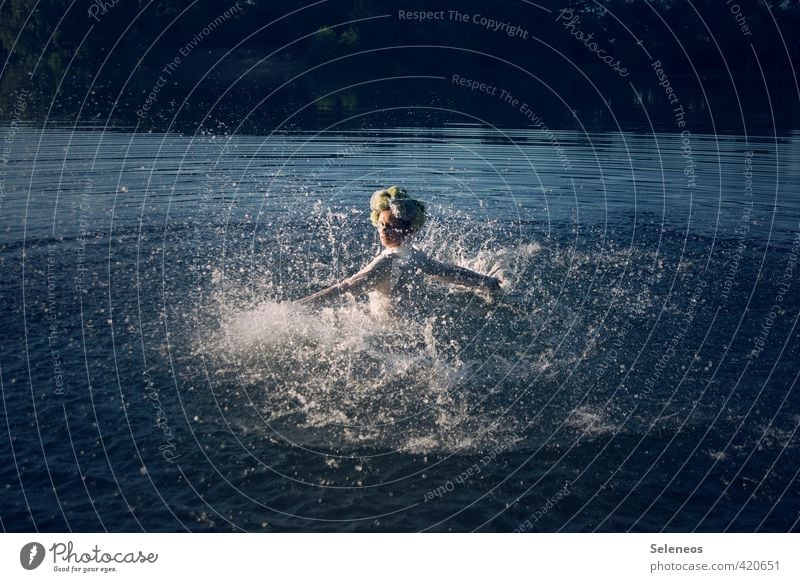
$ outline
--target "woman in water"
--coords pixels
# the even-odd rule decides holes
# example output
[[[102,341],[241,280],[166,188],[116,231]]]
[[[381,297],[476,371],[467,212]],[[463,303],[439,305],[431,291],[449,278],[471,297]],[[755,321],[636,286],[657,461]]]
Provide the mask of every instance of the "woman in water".
[[[309,304],[337,298],[347,293],[355,295],[376,291],[391,300],[390,309],[395,310],[398,305],[413,303],[413,298],[420,290],[421,279],[424,275],[443,282],[476,288],[494,294],[500,291],[500,280],[494,277],[483,275],[468,269],[434,260],[411,244],[411,239],[424,225],[426,217],[424,204],[417,200],[409,198],[405,190],[396,186],[375,192],[371,198],[371,222],[377,227],[380,240],[385,250],[359,272],[343,281],[297,301],[300,304]]]

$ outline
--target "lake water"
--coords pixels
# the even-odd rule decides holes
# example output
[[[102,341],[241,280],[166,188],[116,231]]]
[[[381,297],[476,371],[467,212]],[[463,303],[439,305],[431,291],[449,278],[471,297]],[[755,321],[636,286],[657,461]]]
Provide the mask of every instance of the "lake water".
[[[798,357],[800,218],[800,133],[768,137],[725,135],[499,130],[469,124],[429,128],[277,133],[260,136],[196,136],[64,128],[2,128],[11,139],[0,202],[0,253],[3,332],[0,341],[1,432],[9,437],[0,450],[0,518],[6,531],[516,531],[797,531],[800,500]],[[436,257],[481,271],[502,270],[506,294],[495,303],[471,291],[431,284],[420,317],[398,321],[375,314],[363,297],[315,311],[288,303],[356,272],[381,250],[367,212],[372,191],[397,183],[427,203],[430,217],[416,244]]]

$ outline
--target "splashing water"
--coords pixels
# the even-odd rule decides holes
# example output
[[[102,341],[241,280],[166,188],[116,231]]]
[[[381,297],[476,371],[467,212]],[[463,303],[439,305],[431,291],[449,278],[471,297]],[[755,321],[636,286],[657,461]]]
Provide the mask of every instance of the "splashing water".
[[[521,299],[511,291],[517,280],[509,276],[506,280],[508,306],[498,306],[476,297],[474,293],[440,288],[430,289],[426,297],[433,304],[423,317],[398,319],[382,314],[377,296],[365,303],[352,298],[337,306],[313,309],[268,300],[257,302],[244,309],[226,304],[233,291],[219,296],[220,325],[211,336],[200,340],[219,368],[216,373],[239,385],[263,422],[263,428],[296,445],[325,450],[366,446],[415,452],[439,449],[467,451],[513,435],[515,426],[491,400],[497,378],[504,376],[510,362],[498,353],[498,342],[489,338],[498,331],[499,312]],[[522,261],[531,262],[540,249],[536,244],[495,254],[483,252],[464,265],[479,270],[511,274],[510,267],[519,267]]]

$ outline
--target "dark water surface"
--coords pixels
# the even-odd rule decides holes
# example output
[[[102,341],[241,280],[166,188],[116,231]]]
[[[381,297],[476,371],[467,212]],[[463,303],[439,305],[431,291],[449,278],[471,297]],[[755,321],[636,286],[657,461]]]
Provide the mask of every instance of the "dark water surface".
[[[379,531],[383,530],[584,531],[797,531],[800,514],[798,356],[800,217],[800,144],[796,131],[776,138],[692,134],[499,130],[462,124],[438,127],[220,137],[15,127],[0,203],[1,383],[0,518],[6,531]],[[374,313],[363,298],[315,311],[287,303],[355,272],[380,250],[368,217],[368,197],[375,189],[397,183],[428,203],[429,221],[416,243],[434,256],[484,272],[498,268],[505,274],[506,296],[496,302],[460,289],[430,285],[425,313],[413,321],[395,321]]]

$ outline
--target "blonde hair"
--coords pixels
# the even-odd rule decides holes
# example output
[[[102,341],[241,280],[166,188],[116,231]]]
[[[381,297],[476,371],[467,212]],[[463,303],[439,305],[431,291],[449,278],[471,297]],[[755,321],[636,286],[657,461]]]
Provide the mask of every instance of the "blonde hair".
[[[377,227],[379,222],[380,213],[387,210],[391,212],[394,218],[407,224],[409,229],[413,232],[418,232],[423,226],[426,219],[425,206],[423,202],[408,197],[406,190],[397,186],[392,186],[386,189],[374,192],[370,201],[372,224]]]

